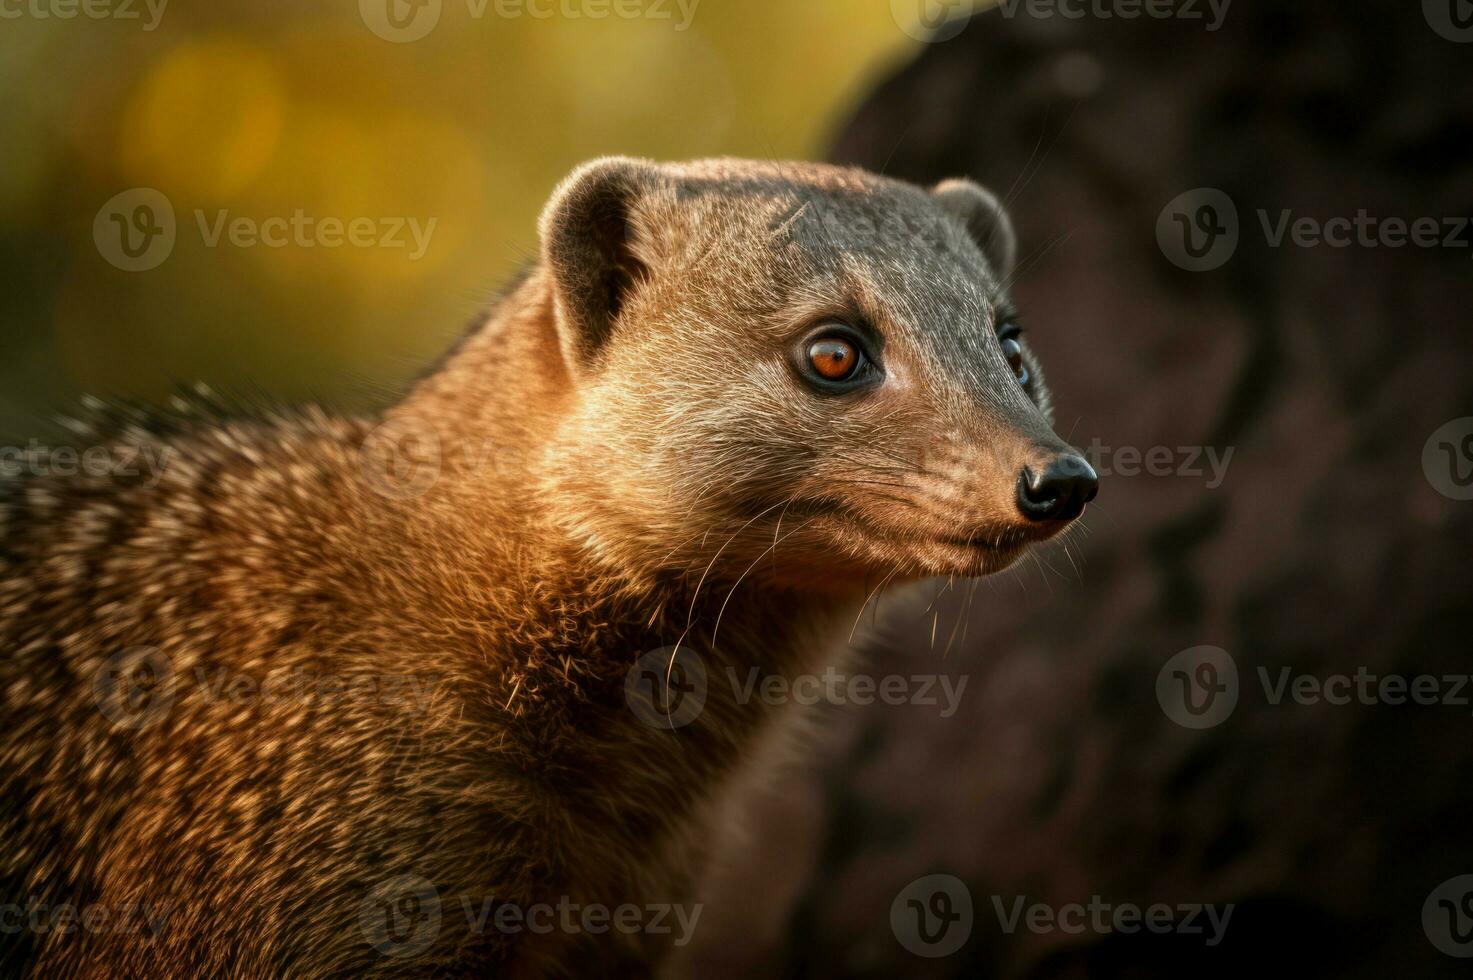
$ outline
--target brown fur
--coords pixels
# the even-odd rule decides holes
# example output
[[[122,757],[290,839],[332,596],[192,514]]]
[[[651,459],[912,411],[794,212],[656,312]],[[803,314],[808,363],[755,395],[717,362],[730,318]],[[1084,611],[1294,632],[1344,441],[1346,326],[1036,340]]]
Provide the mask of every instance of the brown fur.
[[[1015,382],[993,334],[1014,246],[997,202],[972,185],[952,183],[937,194],[849,169],[721,161],[667,167],[616,158],[582,168],[556,193],[543,218],[544,260],[443,364],[379,421],[306,414],[241,421],[182,418],[157,435],[134,423],[90,438],[106,446],[163,445],[173,453],[156,487],[108,476],[16,478],[5,484],[0,619],[4,734],[0,736],[0,900],[149,910],[162,917],[155,931],[55,930],[4,937],[10,964],[41,975],[640,975],[669,939],[608,933],[509,934],[471,927],[459,902],[687,903],[703,860],[711,811],[783,709],[741,703],[717,681],[698,720],[672,732],[645,725],[625,703],[624,678],[641,653],[675,644],[700,653],[713,677],[727,664],[781,674],[819,670],[870,588],[883,578],[995,572],[1037,536],[1016,518],[1011,497],[1020,466],[1062,446],[1049,430],[1040,380],[1029,397]],[[801,386],[782,356],[796,329],[827,317],[865,316],[885,338],[886,386],[861,397],[818,398]],[[375,889],[402,874],[432,882],[442,908],[434,943],[412,956],[387,955],[368,941],[359,916]],[[422,700],[367,695],[266,697],[210,683],[253,684],[297,671],[315,678],[415,678]],[[119,725],[106,672],[147,656],[161,680],[150,725]],[[394,456],[427,454],[424,485]],[[962,532],[994,546],[982,549],[938,540]]]

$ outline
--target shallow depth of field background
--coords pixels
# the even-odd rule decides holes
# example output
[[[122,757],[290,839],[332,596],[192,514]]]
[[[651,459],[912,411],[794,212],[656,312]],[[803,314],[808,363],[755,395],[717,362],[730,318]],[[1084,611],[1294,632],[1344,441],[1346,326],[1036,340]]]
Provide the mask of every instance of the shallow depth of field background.
[[[919,44],[898,27],[889,3],[848,0],[700,0],[686,30],[674,0],[659,5],[669,18],[498,17],[494,1],[475,19],[464,0],[447,0],[434,31],[413,43],[391,43],[370,32],[355,0],[169,2],[153,31],[142,0],[137,20],[20,16],[0,23],[0,429],[13,438],[32,434],[39,415],[64,409],[82,392],[158,399],[193,379],[291,401],[320,398],[361,405],[438,353],[536,246],[535,218],[556,180],[579,162],[601,154],[625,153],[672,159],[719,154],[789,158],[821,155],[834,127],[871,80],[911,54]],[[412,217],[437,221],[423,257],[384,247],[207,247],[195,222],[197,208],[213,223],[220,211],[260,220],[301,210],[313,218]],[[174,205],[179,235],[170,258],[151,272],[126,273],[104,262],[92,239],[97,210],[119,191],[142,186],[159,189]]]
[[[1102,468],[1102,491],[1070,544],[977,585],[975,606],[940,582],[875,602],[856,677],[940,675],[970,682],[952,717],[925,703],[820,706],[811,752],[748,798],[750,837],[716,864],[698,934],[676,975],[1033,980],[1464,977],[1473,952],[1473,740],[1469,739],[1473,461],[1473,415],[1473,271],[1467,242],[1431,247],[1276,245],[1259,216],[1465,220],[1473,213],[1473,9],[1466,0],[1234,0],[1219,32],[1193,20],[981,15],[952,38],[924,45],[904,11],[965,12],[968,0],[701,0],[687,31],[670,19],[501,18],[450,0],[427,38],[395,45],[368,30],[358,0],[171,0],[156,31],[135,21],[10,19],[7,12],[73,0],[0,0],[0,449],[30,437],[84,392],[160,401],[176,382],[357,407],[382,402],[442,350],[536,247],[535,216],[569,168],[595,155],[804,157],[849,162],[923,183],[965,173],[1007,196],[1025,256],[1013,290],[1058,400],[1058,426]],[[429,249],[205,246],[194,215],[264,218],[433,219]],[[1236,909],[1222,936],[1007,926],[996,911],[1025,900],[1054,911],[1101,897],[1117,908],[1213,904]],[[139,186],[164,193],[178,218],[173,253],[152,271],[126,273],[102,258],[92,225],[110,197]],[[919,955],[900,941],[907,889],[939,873],[958,876],[976,913],[954,956]],[[1201,188],[1224,192],[1242,218],[1228,259],[1189,272],[1168,235],[1171,203]],[[1234,657],[1237,677],[1225,714],[1206,727],[1182,723],[1168,686],[1177,658],[1206,648]],[[1273,696],[1264,678],[1326,683],[1364,671],[1383,679],[1452,678],[1435,704]],[[1205,450],[1234,454],[1219,483],[1188,463]],[[1162,449],[1175,461],[1167,473],[1141,472],[1141,455]],[[536,0],[585,10],[631,0]]]

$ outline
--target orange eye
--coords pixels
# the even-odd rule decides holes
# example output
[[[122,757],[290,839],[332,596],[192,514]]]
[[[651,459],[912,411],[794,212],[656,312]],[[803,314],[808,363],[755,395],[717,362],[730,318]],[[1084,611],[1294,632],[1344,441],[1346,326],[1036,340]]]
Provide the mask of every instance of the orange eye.
[[[831,337],[817,340],[809,345],[807,353],[811,365],[818,375],[830,381],[843,381],[852,376],[859,364],[860,353],[854,344],[841,338]]]

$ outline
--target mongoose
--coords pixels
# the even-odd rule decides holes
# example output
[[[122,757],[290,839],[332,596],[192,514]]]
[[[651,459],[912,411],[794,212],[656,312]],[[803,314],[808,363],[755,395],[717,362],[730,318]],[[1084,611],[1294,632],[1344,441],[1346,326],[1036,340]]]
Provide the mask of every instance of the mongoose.
[[[0,873],[6,901],[44,910],[2,936],[7,966],[41,976],[648,975],[670,938],[645,913],[690,900],[721,793],[787,711],[724,684],[723,664],[784,676],[823,668],[872,589],[884,581],[996,572],[1071,523],[1095,491],[1095,474],[1051,429],[1045,384],[1005,294],[1016,251],[1011,224],[995,197],[964,179],[927,189],[848,168],[723,160],[673,164],[610,157],[580,167],[557,188],[540,218],[540,259],[471,333],[380,419],[341,418],[317,409],[232,419],[196,398],[166,416],[113,414],[83,437],[116,455],[150,446],[166,464],[150,481],[94,471],[62,476],[35,465],[4,483],[0,764]],[[668,680],[697,657],[708,679],[698,716],[676,720],[668,689],[639,712],[630,674],[654,650]],[[610,909],[603,926],[536,928],[535,908]],[[65,905],[83,921],[56,928],[54,910]]]

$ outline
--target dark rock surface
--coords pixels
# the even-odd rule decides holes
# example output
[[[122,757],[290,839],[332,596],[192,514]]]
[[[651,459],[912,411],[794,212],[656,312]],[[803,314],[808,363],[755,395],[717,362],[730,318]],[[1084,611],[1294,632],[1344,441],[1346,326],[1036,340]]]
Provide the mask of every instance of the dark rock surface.
[[[1473,966],[1436,948],[1473,929],[1473,911],[1428,899],[1443,882],[1473,870],[1473,689],[1446,677],[1473,672],[1473,504],[1437,492],[1424,469],[1424,447],[1441,425],[1473,414],[1473,231],[1457,247],[1272,245],[1263,225],[1292,216],[1466,219],[1473,206],[1473,46],[1443,39],[1414,1],[1234,3],[1219,32],[1193,21],[979,15],[956,39],[934,44],[871,95],[836,139],[834,158],[924,182],[966,173],[1008,195],[1024,247],[1015,295],[1058,400],[1058,428],[1110,470],[1084,533],[999,580],[939,597],[934,626],[927,595],[884,600],[869,673],[941,672],[970,680],[954,717],[921,705],[828,708],[817,757],[754,802],[753,839],[718,880],[686,965],[693,976],[1005,977],[1458,976]],[[998,919],[1021,897],[1057,909],[1098,896],[1113,907],[1208,903],[1235,907],[1215,946],[1206,934],[1005,929]],[[891,903],[912,880],[947,872],[965,881],[975,912],[967,944],[945,959],[913,956],[891,933]],[[1198,187],[1225,191],[1239,212],[1239,246],[1224,266],[1199,273],[1178,268],[1157,243],[1158,216],[1176,196]],[[1202,644],[1226,649],[1238,669],[1237,708],[1216,726],[1193,730],[1174,722],[1157,698],[1157,676],[1172,656]],[[1393,704],[1397,689],[1339,704],[1272,697],[1285,668],[1295,677],[1435,675],[1441,705]],[[1171,447],[1171,475],[1129,475],[1120,448]],[[1232,452],[1224,481],[1188,473],[1180,446]]]

